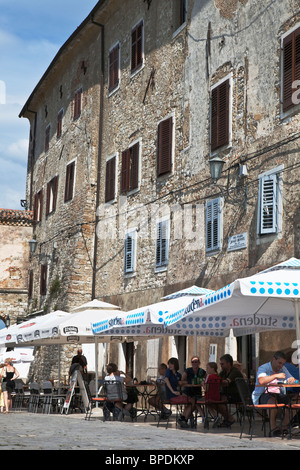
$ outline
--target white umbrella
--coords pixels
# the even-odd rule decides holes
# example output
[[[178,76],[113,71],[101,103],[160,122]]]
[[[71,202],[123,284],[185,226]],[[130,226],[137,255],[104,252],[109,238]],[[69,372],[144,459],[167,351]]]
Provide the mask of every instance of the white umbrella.
[[[75,312],[76,312],[95,309],[100,310],[98,309],[104,310],[102,309],[109,310],[116,310],[121,308],[117,306],[106,302],[95,299],[93,299],[93,300],[76,307],[70,311]]]
[[[207,289],[193,285],[193,286],[186,288],[163,297],[161,298],[164,299],[171,299],[180,297],[185,296],[198,296],[196,295],[202,296],[206,294],[214,292],[212,291],[214,290]]]

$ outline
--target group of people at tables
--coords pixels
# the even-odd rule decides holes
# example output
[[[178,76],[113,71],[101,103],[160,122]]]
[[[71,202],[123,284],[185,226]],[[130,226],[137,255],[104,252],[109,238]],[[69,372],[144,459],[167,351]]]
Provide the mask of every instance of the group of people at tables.
[[[159,376],[155,382],[159,384],[164,383],[165,387],[167,403],[173,405],[185,403],[183,412],[178,419],[178,424],[183,428],[187,428],[189,420],[193,415],[193,411],[197,408],[200,416],[204,416],[204,408],[200,402],[209,403],[208,410],[213,421],[213,427],[225,426],[229,427],[236,421],[230,410],[230,404],[241,402],[235,380],[239,378],[247,378],[242,370],[242,364],[233,361],[232,355],[226,354],[220,358],[221,370],[218,374],[218,365],[214,362],[207,362],[205,370],[200,367],[200,358],[194,355],[191,359],[191,365],[184,370],[183,375],[179,371],[179,362],[177,358],[171,357],[167,364],[161,363],[158,368]],[[290,384],[295,384],[299,379],[299,369],[289,361],[283,352],[277,351],[268,363],[262,365],[258,368],[255,385],[252,395],[253,405],[260,404],[289,403],[291,399],[299,395],[298,388],[291,388],[290,393],[287,388],[283,388],[279,382],[285,380]],[[110,363],[107,367],[107,375],[104,380],[113,380],[122,382],[123,397],[124,405],[120,401],[114,405],[114,418],[119,419],[125,415],[133,417],[133,412],[137,397],[132,395],[131,390],[132,378],[123,372],[119,371],[116,364]],[[161,413],[161,419],[167,419],[171,413],[170,409],[165,406],[159,394],[149,397],[149,404]],[[270,420],[271,436],[277,436],[283,431],[276,426],[276,409],[270,413]],[[288,409],[286,409],[282,424],[283,430],[287,429],[290,417]]]

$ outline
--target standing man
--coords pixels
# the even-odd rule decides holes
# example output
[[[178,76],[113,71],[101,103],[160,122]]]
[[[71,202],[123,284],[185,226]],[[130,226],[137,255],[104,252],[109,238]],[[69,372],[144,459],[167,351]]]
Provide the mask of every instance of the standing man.
[[[290,373],[285,366],[286,358],[285,354],[281,351],[274,352],[274,354],[270,362],[264,364],[259,367],[257,372],[256,383],[260,385],[255,387],[255,389],[252,394],[252,400],[254,405],[261,404],[270,404],[281,403],[288,404],[290,400],[286,394],[286,390],[277,383],[286,379],[291,384],[295,383],[295,378]],[[275,437],[276,436],[281,435],[281,431],[276,425],[276,418],[277,410],[275,409],[270,410],[270,420],[271,436]],[[283,430],[288,425],[289,419],[288,409],[286,407],[284,417],[282,422]]]
[[[77,355],[75,355],[72,359],[72,363],[70,364],[78,363],[82,368],[82,374],[85,379],[86,379],[87,373],[87,361],[86,357],[82,354],[82,350],[80,347],[77,351]]]
[[[183,386],[188,384],[192,385],[196,383],[196,381],[199,386],[204,379],[206,375],[206,371],[200,367],[200,360],[198,356],[193,356],[191,359],[191,367],[187,368],[184,372],[182,376],[182,380],[180,381],[180,385]],[[184,412],[178,420],[179,425],[183,428],[189,427],[187,422],[193,411],[195,409],[196,399],[201,396],[201,386],[193,388],[194,387],[185,387],[182,393],[190,398],[190,403],[185,406]]]

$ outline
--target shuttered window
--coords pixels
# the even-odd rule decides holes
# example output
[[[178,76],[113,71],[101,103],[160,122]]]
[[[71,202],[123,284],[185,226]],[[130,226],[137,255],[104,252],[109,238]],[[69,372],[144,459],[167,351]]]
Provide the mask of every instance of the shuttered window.
[[[221,249],[221,240],[222,220],[222,216],[221,199],[220,198],[207,202],[206,209],[206,252],[212,251],[219,250]]]
[[[133,73],[143,65],[143,21],[142,21],[132,30],[131,37],[131,73]]]
[[[259,233],[264,234],[276,233],[280,230],[281,220],[282,204],[280,180],[281,178],[281,172],[275,172],[265,175],[261,175],[259,178]]]
[[[136,241],[136,233],[135,231],[133,232],[127,233],[125,238],[124,255],[124,272],[125,274],[134,272],[135,249]]]
[[[157,154],[158,158],[157,167],[157,175],[159,176],[167,173],[171,171],[172,167],[172,152],[173,130],[173,121],[172,117],[171,117],[159,123],[158,130],[158,150]]]
[[[106,165],[106,172],[105,193],[105,202],[108,202],[115,199],[115,186],[116,164],[116,157],[114,157],[107,160]]]
[[[211,94],[211,152],[229,143],[229,94],[230,84],[229,79],[212,89]]]
[[[49,149],[50,139],[50,131],[51,127],[49,124],[46,128],[45,135],[45,151],[46,153]]]
[[[40,284],[40,295],[46,295],[47,291],[47,265],[41,265],[41,269]]]
[[[160,221],[157,225],[156,248],[156,268],[163,267],[168,264],[169,238],[169,220],[163,220],[165,221]]]
[[[109,92],[111,92],[118,87],[119,83],[119,54],[120,48],[118,43],[110,52],[109,55]]]
[[[80,87],[80,89],[76,91],[74,99],[74,120],[78,119],[80,117],[81,113],[81,108],[82,94],[82,90]]]
[[[58,114],[57,117],[57,138],[60,138],[62,134],[62,129],[63,113],[64,113],[62,109]]]
[[[75,178],[75,161],[74,161],[70,163],[69,163],[66,168],[66,174],[65,189],[64,202],[66,202],[72,199],[73,197],[74,186]]]
[[[283,64],[282,99],[283,111],[287,111],[298,103],[293,103],[292,96],[294,91],[293,88],[293,82],[296,80],[300,80],[300,27],[294,31],[283,39]]]
[[[35,194],[34,199],[34,221],[37,222],[41,221],[42,217],[43,198],[43,189],[42,189],[37,193]]]
[[[55,176],[47,185],[47,189],[46,210],[46,215],[48,215],[56,210],[57,191],[58,187],[58,176]]]
[[[138,188],[139,182],[139,157],[140,147],[138,141],[136,144],[122,152],[121,180],[121,192],[125,192],[133,190]]]

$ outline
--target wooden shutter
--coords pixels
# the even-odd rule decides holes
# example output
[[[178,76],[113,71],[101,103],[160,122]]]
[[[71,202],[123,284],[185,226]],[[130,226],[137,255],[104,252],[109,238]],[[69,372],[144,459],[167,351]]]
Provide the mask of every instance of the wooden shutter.
[[[133,272],[134,268],[134,255],[135,243],[135,239],[132,233],[130,233],[126,235],[125,242],[125,253],[124,268],[124,272],[127,273]]]
[[[57,196],[58,190],[58,178],[59,180],[58,174],[53,180],[53,192],[52,211],[55,211],[56,209]]]
[[[141,22],[132,30],[131,39],[131,71],[132,73],[140,67],[143,63],[143,22]]]
[[[273,233],[277,231],[277,174],[264,176],[260,180],[260,233],[262,234]]]
[[[46,295],[47,291],[47,265],[41,265],[41,269],[40,286],[40,295]]]
[[[49,149],[50,137],[50,128],[51,128],[49,124],[46,128],[45,135],[45,151],[46,153]]]
[[[130,149],[130,190],[136,189],[138,188],[139,176],[139,143],[134,144]]]
[[[293,88],[293,82],[296,80],[300,80],[300,28],[299,28],[283,39],[283,44],[283,94],[283,111],[286,111],[290,108],[297,104],[292,102]]]
[[[60,138],[62,134],[62,126],[63,114],[63,110],[62,110],[58,113],[57,118],[57,138]]]
[[[28,279],[29,279],[28,284],[28,298],[30,299],[32,298],[33,290],[33,270],[29,270],[29,274]]]
[[[157,226],[156,252],[156,267],[165,266],[168,262],[168,221],[166,220],[158,223]]]
[[[105,202],[112,201],[115,197],[115,174],[116,158],[114,157],[112,158],[106,162],[106,176],[105,197]]]
[[[211,150],[213,151],[220,147],[229,143],[229,79],[228,79],[212,90],[211,95]]]
[[[47,184],[46,207],[46,215],[48,215],[56,209],[57,190],[58,186],[58,176],[56,176]]]
[[[219,249],[221,244],[220,233],[221,226],[220,219],[220,206],[221,202],[219,198],[211,201],[207,202],[206,209],[206,251],[211,251]]]
[[[51,181],[47,183],[46,196],[46,216],[48,216],[50,212],[50,208],[51,194]]]
[[[158,129],[158,155],[157,172],[158,176],[167,173],[171,171],[172,163],[172,139],[173,121],[172,116],[159,124]]]
[[[66,202],[72,199],[73,197],[74,178],[75,176],[75,162],[71,162],[71,163],[67,165],[66,172],[65,192],[65,196],[64,201]]]
[[[118,44],[110,51],[109,58],[109,91],[113,90],[118,86],[119,82],[119,44]]]
[[[74,120],[78,118],[80,118],[79,117],[81,113],[81,101],[82,89],[80,89],[75,93],[74,104]]]
[[[122,152],[122,157],[121,178],[121,192],[125,192],[129,190],[130,186],[130,151],[131,150],[127,149],[126,150]]]

